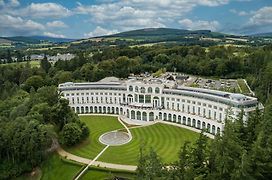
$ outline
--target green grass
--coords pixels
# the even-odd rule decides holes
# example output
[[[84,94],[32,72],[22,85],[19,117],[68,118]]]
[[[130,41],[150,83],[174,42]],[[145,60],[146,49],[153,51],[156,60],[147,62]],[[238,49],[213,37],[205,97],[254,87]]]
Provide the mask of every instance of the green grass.
[[[16,62],[12,63],[0,64],[0,66],[8,66],[23,65],[27,63],[28,62]],[[40,61],[31,61],[29,62],[31,66],[32,67],[40,67]]]
[[[165,163],[173,162],[178,159],[178,154],[182,145],[183,145],[185,141],[195,141],[198,137],[198,133],[182,128],[170,125],[162,124],[154,124],[156,125],[131,129],[132,134],[133,138],[128,144],[120,146],[110,147],[100,156],[98,160],[106,162],[122,164],[137,165],[140,146],[144,143],[147,150],[151,147],[155,150]],[[103,116],[81,116],[80,119],[85,122],[90,129],[90,137],[86,141],[75,147],[66,149],[69,152],[82,157],[90,158],[94,158],[105,146],[100,143],[98,139],[103,133],[117,129],[123,128],[123,126],[118,122],[117,117]]]
[[[80,166],[72,164],[68,164],[68,163],[62,161],[60,157],[56,154],[55,154],[50,157],[43,163],[41,168],[42,170],[42,176],[41,180],[56,180],[54,179],[63,180],[72,179],[77,172],[80,168]]]
[[[240,87],[242,91],[242,93],[246,93],[246,94],[250,93],[250,91],[245,83],[243,79],[239,79],[237,80],[239,87],[240,85]]]
[[[168,163],[175,162],[178,158],[178,154],[182,145],[187,141],[194,141],[198,138],[199,134],[186,129],[170,125],[162,124],[155,124],[155,125],[139,128],[131,129],[132,134],[133,138],[131,142],[125,145],[121,146],[109,147],[102,155],[98,160],[101,161],[122,164],[137,165],[140,146],[143,144],[146,150],[148,150],[152,147],[158,154],[161,158],[163,162]]]
[[[106,146],[99,142],[99,138],[103,133],[114,130],[122,128],[125,128],[118,122],[117,117],[105,116],[80,116],[81,121],[85,122],[89,128],[90,130],[90,134],[89,138],[82,143],[74,147],[70,148],[65,148],[67,151],[73,154],[83,157],[89,158],[93,158]]]
[[[95,178],[95,179],[99,180],[109,179],[113,179],[115,177],[123,178],[128,179],[135,179],[135,175],[134,173],[124,172],[116,170],[108,170],[100,168],[95,167],[91,167],[82,177],[83,180],[87,180]]]
[[[42,165],[41,167],[42,175],[41,180],[68,180],[73,178],[80,169],[81,165],[74,163],[69,162],[68,160],[66,161],[61,160],[61,157],[56,154],[54,154],[48,158]],[[134,176],[133,174],[125,172],[120,171],[112,172],[109,170],[102,169],[96,168],[94,167],[89,170],[83,175],[81,179],[83,180],[94,179],[98,180],[103,179],[105,179],[116,176],[120,177],[133,178]],[[30,177],[22,176],[21,178],[15,180],[37,180]]]

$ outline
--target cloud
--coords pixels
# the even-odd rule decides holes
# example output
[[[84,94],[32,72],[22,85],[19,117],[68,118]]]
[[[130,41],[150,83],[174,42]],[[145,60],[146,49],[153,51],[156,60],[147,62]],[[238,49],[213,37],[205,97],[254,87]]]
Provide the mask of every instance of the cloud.
[[[205,21],[201,20],[193,21],[189,19],[183,19],[178,21],[180,25],[184,28],[192,30],[206,30],[217,31],[220,26],[219,22],[217,21]]]
[[[20,4],[21,3],[17,0],[10,0],[9,3],[10,6],[15,7],[19,6]]]
[[[86,33],[83,35],[86,37],[95,37],[99,36],[108,35],[119,33],[118,32],[117,30],[111,30],[105,29],[99,26],[97,26],[92,32]]]
[[[253,16],[250,18],[248,23],[249,25],[258,26],[268,25],[272,25],[272,7],[264,7],[255,12]]]
[[[41,24],[32,20],[26,20],[20,17],[16,17],[8,15],[0,15],[0,26],[1,32],[0,30],[1,35],[14,35],[12,34],[21,35],[31,35],[39,33],[45,29],[45,27]]]
[[[68,27],[64,22],[60,21],[53,21],[51,22],[47,22],[46,25],[47,27],[52,28],[67,28]]]
[[[18,7],[20,4],[21,3],[17,0],[10,0],[8,1],[0,0],[0,7],[7,7],[5,8],[14,7]]]
[[[244,11],[239,11],[235,9],[230,9],[230,12],[237,15],[242,16],[248,16],[253,14],[256,12],[252,11],[248,12]]]
[[[43,35],[46,36],[56,38],[65,38],[67,37],[61,34],[57,34],[49,32],[44,32]]]
[[[174,0],[127,0],[125,1],[117,0],[112,2],[107,0],[107,3],[99,3],[101,4],[87,6],[79,3],[74,10],[75,13],[89,15],[91,23],[97,24],[99,26],[118,27],[119,31],[135,29],[135,28],[158,27],[163,27],[170,26],[179,20],[183,18],[186,14],[190,12],[197,6],[206,6],[211,7],[220,6],[229,3],[230,0],[178,0],[180,1]],[[215,21],[210,25],[216,26]]]
[[[35,18],[44,18],[49,17],[54,18],[58,18],[70,16],[72,13],[70,10],[65,7],[62,6],[62,5],[55,3],[31,3],[30,5],[18,11],[22,16],[25,16]]]
[[[243,34],[253,34],[257,32],[271,32],[272,24],[272,7],[270,6],[266,6],[254,11],[250,12],[251,15],[246,23],[241,26],[239,26],[235,29],[234,27],[233,32]]]

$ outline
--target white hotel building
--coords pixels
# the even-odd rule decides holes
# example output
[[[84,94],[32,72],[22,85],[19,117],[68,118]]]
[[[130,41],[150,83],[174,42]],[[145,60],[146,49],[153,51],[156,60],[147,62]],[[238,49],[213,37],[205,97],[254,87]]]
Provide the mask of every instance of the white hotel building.
[[[256,98],[239,94],[199,88],[186,87],[178,84],[174,81],[149,77],[140,79],[135,77],[127,80],[122,80],[113,77],[109,77],[97,82],[76,83],[68,82],[59,85],[59,90],[65,98],[69,100],[69,104],[74,111],[79,114],[88,113],[94,113],[117,114],[130,119],[132,121],[155,121],[159,120],[168,121],[181,124],[199,129],[204,129],[213,134],[220,133],[223,129],[225,120],[227,116],[233,117],[237,117],[243,109],[244,115],[244,121],[248,118],[249,112],[254,111],[259,106],[261,107]]]

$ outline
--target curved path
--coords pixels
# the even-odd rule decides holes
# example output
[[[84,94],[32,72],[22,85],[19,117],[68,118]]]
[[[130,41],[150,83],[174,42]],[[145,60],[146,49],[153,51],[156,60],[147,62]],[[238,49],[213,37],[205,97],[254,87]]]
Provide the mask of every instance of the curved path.
[[[66,151],[59,146],[57,150],[58,154],[63,157],[69,160],[75,161],[80,163],[85,164],[91,165],[99,167],[113,169],[131,171],[136,171],[137,167],[137,166],[130,165],[126,165],[110,163],[103,162],[85,158],[78,156],[77,156]],[[130,131],[130,129],[144,127],[142,126],[147,126],[152,125],[156,123],[161,123],[175,126],[185,128],[199,133],[202,131],[197,129],[179,124],[163,121],[155,121],[154,123],[150,124],[146,124],[141,126],[137,126],[129,128],[128,128],[122,120],[120,116],[116,115],[110,115],[106,114],[108,116],[113,116],[118,117],[118,121],[124,126],[130,136],[132,137],[132,135]],[[208,137],[214,139],[214,135],[207,133],[204,134],[208,136]],[[86,114],[87,115],[100,115],[105,116],[105,114]],[[100,155],[104,152],[104,148],[101,152],[102,152]],[[99,156],[96,158],[97,159]]]
[[[100,156],[97,156],[94,160],[85,158],[78,156],[77,156],[66,151],[59,146],[59,147],[57,150],[58,154],[63,157],[69,160],[75,161],[84,164],[88,164],[88,166],[93,165],[99,167],[107,168],[112,169],[124,170],[131,171],[136,171],[137,167],[138,166],[128,165],[123,165],[119,164],[107,163],[99,161],[94,161]],[[128,133],[131,137],[132,139],[132,135],[129,129],[123,122],[119,116],[115,115],[106,115],[109,116],[113,116],[118,117],[118,121],[124,126]],[[101,154],[107,149],[103,149],[99,155],[103,155]],[[93,115],[102,115],[100,114],[90,114]],[[101,114],[104,115],[105,117],[105,114]],[[106,148],[108,147],[107,145]]]

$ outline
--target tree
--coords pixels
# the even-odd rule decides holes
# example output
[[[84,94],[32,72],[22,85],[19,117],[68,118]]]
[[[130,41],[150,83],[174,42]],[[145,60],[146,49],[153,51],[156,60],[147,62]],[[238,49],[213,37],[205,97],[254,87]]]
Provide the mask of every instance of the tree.
[[[62,130],[60,135],[61,143],[67,146],[71,146],[74,145],[80,141],[82,136],[82,132],[79,126],[77,125],[79,124],[73,123],[68,123],[66,124],[65,124]]]
[[[43,79],[42,77],[38,75],[34,75],[34,76],[29,77],[24,84],[24,89],[28,91],[30,91],[30,90],[32,87],[36,90],[44,85]]]
[[[47,73],[48,73],[50,68],[51,68],[51,65],[49,61],[48,62],[46,55],[45,58],[41,60],[40,65],[41,68]]]

